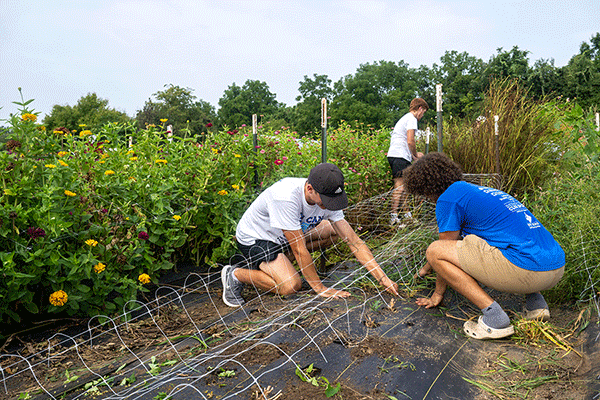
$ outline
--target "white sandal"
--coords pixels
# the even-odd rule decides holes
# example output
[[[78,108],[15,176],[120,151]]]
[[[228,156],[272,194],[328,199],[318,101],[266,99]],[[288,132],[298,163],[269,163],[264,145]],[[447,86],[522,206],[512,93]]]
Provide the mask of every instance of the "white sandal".
[[[472,320],[466,321],[463,327],[465,334],[476,339],[497,339],[506,337],[514,334],[514,328],[511,324],[506,328],[497,329],[487,326],[483,321],[481,315],[476,324],[476,322]]]

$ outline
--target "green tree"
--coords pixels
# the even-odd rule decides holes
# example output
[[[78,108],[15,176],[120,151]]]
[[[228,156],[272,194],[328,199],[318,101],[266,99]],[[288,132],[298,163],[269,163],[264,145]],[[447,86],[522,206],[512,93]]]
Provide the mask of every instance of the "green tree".
[[[462,118],[467,117],[472,117],[479,112],[483,98],[483,85],[481,77],[484,67],[484,63],[482,60],[470,55],[466,52],[459,53],[456,51],[447,51],[440,59],[440,65],[434,63],[431,72],[432,81],[437,84],[438,82],[442,84],[444,103],[443,110],[446,115],[450,115]],[[429,105],[434,108],[434,103]]]
[[[50,131],[57,128],[64,127],[70,130],[81,130],[81,125],[85,125],[86,129],[97,131],[103,126],[108,123],[124,123],[131,122],[131,118],[124,113],[108,107],[108,100],[100,98],[94,93],[90,93],[81,98],[75,106],[68,106],[54,105],[50,114],[44,118],[43,123]]]
[[[408,105],[412,99],[423,94],[419,93],[419,88],[424,86],[425,77],[420,76],[403,61],[397,63],[387,61],[371,64],[361,64],[355,75],[347,75],[334,84],[336,95],[332,102],[331,116],[334,123],[338,123],[342,120],[352,121],[357,120],[363,123],[378,126],[382,125],[391,126],[408,110]]]
[[[321,75],[313,74],[314,79],[304,76],[304,80],[300,82],[299,90],[300,95],[295,98],[298,102],[295,107],[295,127],[300,133],[319,132],[319,128],[321,123],[321,102],[324,97],[328,103],[332,100],[334,92],[331,79],[326,75]]]
[[[276,114],[281,105],[276,100],[276,95],[272,93],[266,83],[255,80],[247,80],[242,87],[238,86],[234,83],[227,89],[219,100],[218,120],[220,125],[226,125],[230,127],[238,127],[244,124],[250,125],[252,122],[252,115],[255,114],[268,118]]]
[[[530,88],[530,94],[532,95],[537,99],[541,99],[548,96],[561,94],[563,87],[563,74],[562,70],[554,66],[554,59],[547,60],[545,59],[541,59],[536,61],[530,71],[528,78],[528,85]]]
[[[518,46],[514,46],[510,51],[505,51],[501,48],[497,49],[497,54],[492,56],[490,60],[485,67],[483,73],[486,83],[485,91],[489,87],[490,79],[508,77],[518,78],[522,82],[526,82],[529,71],[528,57],[529,51],[524,50],[520,50]]]
[[[207,102],[202,100],[198,100],[193,94],[193,90],[189,88],[184,88],[171,84],[167,84],[164,90],[153,94],[156,101],[149,99],[145,104],[143,109],[138,112],[136,117],[138,125],[141,129],[145,128],[147,124],[162,125],[161,119],[167,119],[166,125],[173,125],[174,135],[183,135],[182,131],[187,128],[193,136],[207,131],[207,124],[215,122],[216,117],[215,108]]]
[[[591,39],[589,44],[585,42],[581,44],[579,54],[572,57],[567,65],[563,67],[564,79],[564,84],[563,95],[570,98],[575,98],[580,105],[585,109],[593,106],[600,107],[600,33],[596,33]]]

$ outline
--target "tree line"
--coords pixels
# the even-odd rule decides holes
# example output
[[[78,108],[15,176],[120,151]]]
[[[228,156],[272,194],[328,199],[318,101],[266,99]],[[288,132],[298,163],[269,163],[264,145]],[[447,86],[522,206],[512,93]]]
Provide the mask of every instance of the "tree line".
[[[342,121],[358,121],[375,127],[391,126],[407,111],[410,100],[422,96],[432,108],[423,119],[424,124],[435,122],[435,84],[443,84],[444,118],[475,119],[480,113],[484,95],[493,78],[514,77],[528,90],[529,96],[537,100],[561,97],[575,101],[585,109],[600,107],[600,33],[596,33],[588,42],[581,43],[579,52],[564,67],[555,67],[553,59],[539,59],[529,66],[528,51],[515,46],[509,50],[499,49],[487,62],[465,52],[448,51],[432,67],[423,66],[413,68],[403,61],[383,61],[361,64],[354,73],[334,82],[326,75],[305,76],[298,89],[297,104],[290,106],[277,102],[267,83],[249,79],[241,87],[234,83],[227,88],[218,102],[218,111],[213,105],[196,97],[193,89],[169,84],[149,98],[133,119],[123,113],[108,107],[108,100],[99,98],[95,93],[82,97],[75,106],[54,106],[43,122],[50,130],[62,127],[72,130],[83,124],[93,129],[109,122],[132,122],[142,129],[151,124],[158,125],[166,118],[176,133],[186,130],[193,135],[205,132],[212,126],[234,129],[244,124],[251,124],[252,113],[260,115],[262,120],[290,127],[300,134],[320,133],[321,99],[326,98],[329,105],[330,126],[335,127]]]

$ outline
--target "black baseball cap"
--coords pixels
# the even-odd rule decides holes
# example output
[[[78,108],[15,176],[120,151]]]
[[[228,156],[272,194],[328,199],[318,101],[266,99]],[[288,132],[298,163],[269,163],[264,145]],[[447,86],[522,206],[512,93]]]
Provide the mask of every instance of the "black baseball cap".
[[[308,179],[308,183],[313,187],[320,196],[324,207],[329,210],[335,211],[345,209],[348,205],[348,200],[347,195],[344,189],[344,177],[341,171],[336,165],[329,163],[321,163],[311,169]]]

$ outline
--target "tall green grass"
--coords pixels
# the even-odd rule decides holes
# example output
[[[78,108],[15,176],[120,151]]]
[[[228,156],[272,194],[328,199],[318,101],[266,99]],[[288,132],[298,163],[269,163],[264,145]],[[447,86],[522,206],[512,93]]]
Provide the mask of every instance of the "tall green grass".
[[[555,133],[554,126],[557,120],[556,114],[543,112],[542,103],[533,101],[528,95],[528,91],[515,79],[499,79],[493,81],[484,99],[481,115],[485,117],[485,122],[479,123],[467,120],[451,120],[444,124],[444,132],[443,151],[462,166],[466,173],[496,173],[503,176],[502,188],[506,191],[516,195],[539,186],[551,176],[555,169],[562,140]],[[498,136],[496,140],[495,116],[498,116]]]

